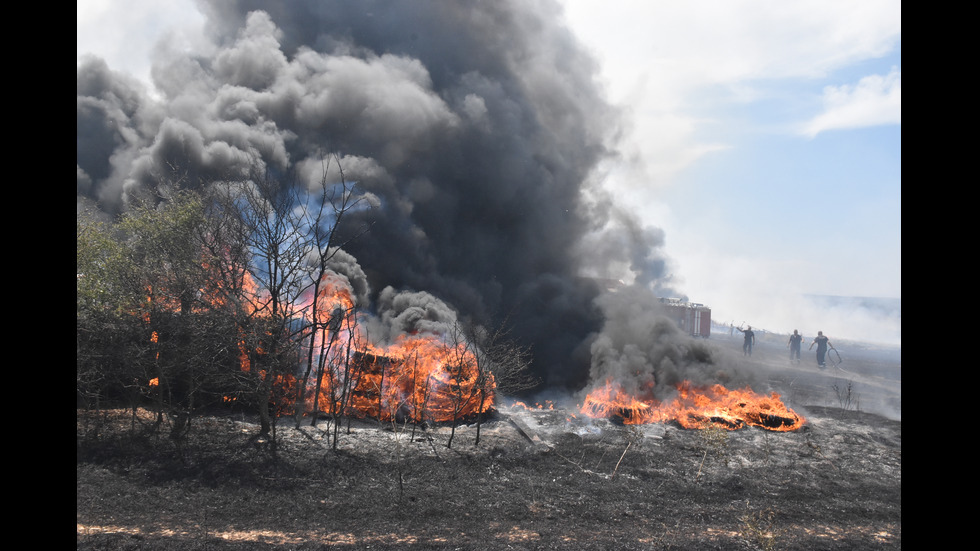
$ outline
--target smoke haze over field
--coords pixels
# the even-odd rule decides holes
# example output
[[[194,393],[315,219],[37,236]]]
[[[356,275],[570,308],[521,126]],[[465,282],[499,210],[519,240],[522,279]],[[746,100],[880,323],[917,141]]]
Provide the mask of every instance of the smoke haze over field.
[[[662,231],[644,226],[605,197],[594,181],[598,161],[613,155],[610,145],[618,129],[618,113],[604,101],[594,77],[597,67],[558,18],[557,4],[545,2],[409,2],[201,2],[207,36],[190,49],[158,47],[152,67],[155,96],[130,76],[115,71],[99,58],[87,58],[78,66],[77,195],[80,201],[96,201],[108,212],[121,212],[130,198],[153,188],[158,182],[181,178],[190,184],[243,179],[256,168],[279,174],[293,173],[308,186],[319,182],[323,157],[337,153],[346,178],[380,199],[379,208],[351,214],[346,223],[370,222],[372,231],[344,248],[360,266],[381,304],[400,312],[391,288],[424,302],[437,297],[466,316],[488,324],[509,318],[515,334],[532,344],[537,368],[550,385],[582,386],[589,371],[590,342],[602,325],[597,286],[590,277],[635,278],[652,288],[663,289],[666,263],[661,252]]]

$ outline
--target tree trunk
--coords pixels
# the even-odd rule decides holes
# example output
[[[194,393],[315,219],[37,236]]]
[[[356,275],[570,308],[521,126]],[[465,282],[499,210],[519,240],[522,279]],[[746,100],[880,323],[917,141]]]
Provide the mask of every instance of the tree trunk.
[[[318,361],[317,369],[315,374],[316,380],[314,396],[314,403],[312,413],[311,426],[316,426],[319,410],[319,398],[322,388],[322,379],[329,366],[329,355],[333,342],[336,338],[336,332],[331,332],[328,326],[323,328],[325,338],[328,344],[324,347],[321,340],[320,355]]]
[[[486,394],[485,390],[481,384],[480,393],[480,402],[477,414],[476,435],[475,439],[474,446],[478,446],[480,442],[480,434],[483,416],[483,409],[485,402],[486,398]]]

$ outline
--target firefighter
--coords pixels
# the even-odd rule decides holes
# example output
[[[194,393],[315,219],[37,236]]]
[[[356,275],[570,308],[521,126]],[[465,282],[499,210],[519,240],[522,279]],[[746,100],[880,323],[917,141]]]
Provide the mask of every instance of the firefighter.
[[[798,332],[798,330],[794,329],[793,334],[789,337],[790,359],[792,361],[800,362],[801,352],[801,345],[803,341],[803,337]]]
[[[818,336],[814,338],[808,350],[811,350],[816,343],[817,347],[816,355],[818,367],[821,369],[826,369],[826,355],[828,348],[833,348],[833,346],[830,342],[828,337],[824,336],[822,331],[818,331]]]
[[[740,328],[735,328],[744,334],[743,349],[743,355],[752,356],[752,348],[754,344],[755,338],[751,326],[746,326],[748,327],[744,330]]]

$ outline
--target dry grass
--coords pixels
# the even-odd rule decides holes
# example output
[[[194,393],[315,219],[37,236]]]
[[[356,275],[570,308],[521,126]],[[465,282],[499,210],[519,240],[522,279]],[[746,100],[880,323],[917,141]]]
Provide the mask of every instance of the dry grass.
[[[603,422],[579,434],[559,426],[545,435],[551,446],[533,446],[503,418],[483,426],[481,447],[472,447],[472,427],[459,427],[453,449],[445,448],[449,428],[412,433],[367,422],[354,423],[350,434],[342,433],[337,452],[331,451],[327,427],[280,428],[277,448],[255,443],[256,426],[239,414],[196,419],[186,441],[175,444],[165,430],[153,431],[153,417],[119,412],[96,419],[81,411],[78,416],[76,548],[81,549],[195,550],[434,549],[766,549],[769,541],[778,549],[889,549],[901,547],[901,423],[858,412],[829,409],[811,411],[812,425],[796,433],[769,434],[755,428],[726,433],[727,461],[705,460],[705,433],[668,426],[651,436]]]

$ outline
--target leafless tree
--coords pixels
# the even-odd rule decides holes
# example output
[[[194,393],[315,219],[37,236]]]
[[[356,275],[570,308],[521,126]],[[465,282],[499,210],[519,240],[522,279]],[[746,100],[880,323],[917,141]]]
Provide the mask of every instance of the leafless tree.
[[[252,376],[252,397],[260,418],[260,434],[272,436],[275,442],[274,423],[280,409],[280,399],[286,396],[279,387],[289,385],[293,376],[296,340],[300,330],[296,320],[301,318],[302,296],[311,285],[306,268],[307,254],[313,240],[305,225],[304,214],[295,208],[303,199],[302,191],[295,183],[276,178],[265,172],[257,172],[246,180],[214,185],[221,211],[232,219],[226,226],[237,233],[244,264],[232,267],[232,271],[244,270],[241,293],[235,300],[241,301],[239,322],[245,369]]]
[[[347,429],[350,433],[350,406],[354,390],[357,386],[364,369],[364,363],[360,361],[352,361],[359,344],[359,336],[352,319],[347,322],[347,337],[342,356],[337,359],[336,375],[331,378],[336,382],[331,396],[331,405],[336,404],[336,412],[333,416],[333,438],[332,447],[336,451],[339,437],[339,429],[342,417],[346,416],[348,421]]]
[[[323,161],[322,175],[316,194],[303,210],[304,226],[308,228],[311,251],[309,262],[312,298],[308,314],[308,338],[306,368],[298,387],[298,397],[296,403],[296,427],[300,425],[302,417],[305,413],[306,391],[311,373],[315,373],[315,388],[311,424],[315,425],[316,421],[321,383],[329,355],[344,322],[353,323],[355,302],[339,304],[324,293],[330,288],[327,279],[332,272],[330,262],[349,240],[355,239],[365,231],[366,227],[342,239],[338,237],[338,228],[347,213],[366,204],[364,197],[356,194],[354,185],[346,180],[341,162],[334,156],[340,181],[335,183],[328,180],[329,159]]]
[[[533,388],[538,385],[540,381],[530,372],[531,350],[510,337],[506,320],[489,329],[483,326],[471,323],[463,325],[467,345],[475,360],[476,376],[474,387],[477,393],[479,412],[483,412],[488,401],[495,400],[498,395],[515,395]],[[477,415],[475,446],[480,444],[481,428],[484,415]]]
[[[466,335],[460,323],[456,321],[446,337],[447,361],[443,367],[447,377],[441,392],[445,397],[450,407],[451,426],[450,435],[447,442],[447,447],[451,448],[454,438],[458,422],[465,416],[475,411],[478,418],[483,409],[475,409],[474,402],[482,406],[486,389],[480,389],[481,384],[486,384],[486,380],[481,377],[478,364],[471,351],[473,347],[467,340]]]
[[[416,430],[426,419],[426,412],[430,395],[430,376],[427,372],[425,381],[420,384],[419,361],[417,351],[413,356],[411,375],[411,398],[412,402],[411,407],[411,419],[413,423],[413,428],[410,441],[415,442]]]

